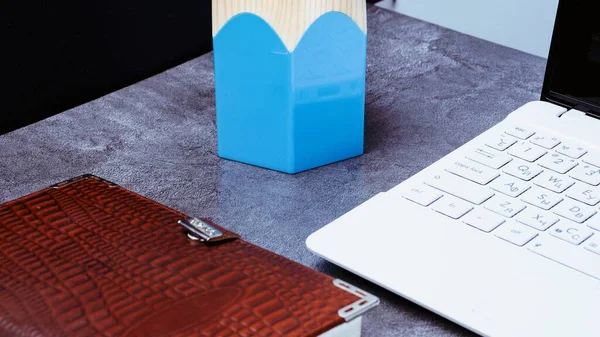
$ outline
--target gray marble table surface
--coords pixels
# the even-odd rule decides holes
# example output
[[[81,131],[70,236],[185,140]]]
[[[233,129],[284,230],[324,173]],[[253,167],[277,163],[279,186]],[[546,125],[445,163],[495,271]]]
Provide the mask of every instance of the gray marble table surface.
[[[296,175],[288,175],[221,159],[216,154],[215,102],[212,54],[206,54],[151,78],[45,120],[0,137],[0,202],[4,202],[80,174],[93,173],[188,214],[211,218],[223,226],[237,232],[249,241],[318,270],[348,281],[380,297],[382,304],[364,317],[364,336],[470,336],[470,332],[416,305],[317,258],[305,248],[305,240],[310,234],[379,192],[388,190],[501,120],[510,112],[526,102],[539,98],[546,60],[375,7],[370,7],[368,14],[369,27],[366,108],[366,151],[363,156]],[[387,257],[390,262],[389,268],[394,268],[394,257]]]

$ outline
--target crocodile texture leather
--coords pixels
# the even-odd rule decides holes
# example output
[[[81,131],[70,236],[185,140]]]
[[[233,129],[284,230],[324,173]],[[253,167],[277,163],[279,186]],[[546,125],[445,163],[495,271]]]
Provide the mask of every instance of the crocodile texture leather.
[[[331,278],[239,239],[235,234],[215,225],[228,239],[212,245],[191,241],[177,221],[187,216],[94,176],[86,176],[38,192],[0,206],[0,336],[121,336],[125,337],[184,336],[244,337],[249,336],[316,336],[344,322],[337,313],[339,309],[356,301],[357,297],[334,286]]]

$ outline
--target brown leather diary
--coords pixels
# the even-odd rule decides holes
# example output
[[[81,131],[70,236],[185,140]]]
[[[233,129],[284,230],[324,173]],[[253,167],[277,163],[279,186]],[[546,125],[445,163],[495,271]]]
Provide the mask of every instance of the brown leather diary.
[[[346,283],[329,277],[244,241],[237,235],[205,219],[194,218],[143,197],[98,177],[87,175],[67,181],[0,206],[0,336],[121,336],[125,337],[184,336],[212,337],[279,336],[329,336],[344,330],[343,336],[351,335],[345,328],[378,303],[378,299]]]

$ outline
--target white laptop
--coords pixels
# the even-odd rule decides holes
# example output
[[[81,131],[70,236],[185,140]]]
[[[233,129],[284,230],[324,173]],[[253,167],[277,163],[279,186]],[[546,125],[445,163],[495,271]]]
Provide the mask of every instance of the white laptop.
[[[600,6],[596,1],[564,0],[560,3],[541,101],[531,102],[511,113],[505,120],[432,165],[388,191],[381,193],[310,236],[306,244],[311,251],[328,260],[477,333],[489,336],[600,336],[600,118]]]

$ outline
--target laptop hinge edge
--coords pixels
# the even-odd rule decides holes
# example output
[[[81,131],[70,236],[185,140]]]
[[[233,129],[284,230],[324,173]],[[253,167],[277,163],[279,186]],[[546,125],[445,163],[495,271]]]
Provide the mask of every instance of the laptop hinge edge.
[[[599,117],[593,113],[588,113],[584,111],[582,111],[578,109],[571,109],[562,114],[558,115],[558,117],[565,118],[575,119],[590,123],[590,118],[594,120],[596,120],[592,123],[596,123],[596,121],[600,120],[600,117]]]
[[[544,101],[563,107],[568,110],[562,113],[557,114],[557,117],[562,117],[566,113],[573,110],[583,113],[585,116],[594,118],[595,119],[600,119],[600,111],[592,108],[590,106],[583,104],[572,104],[563,100],[558,99],[555,93],[554,97],[549,95],[542,95],[540,100]]]

